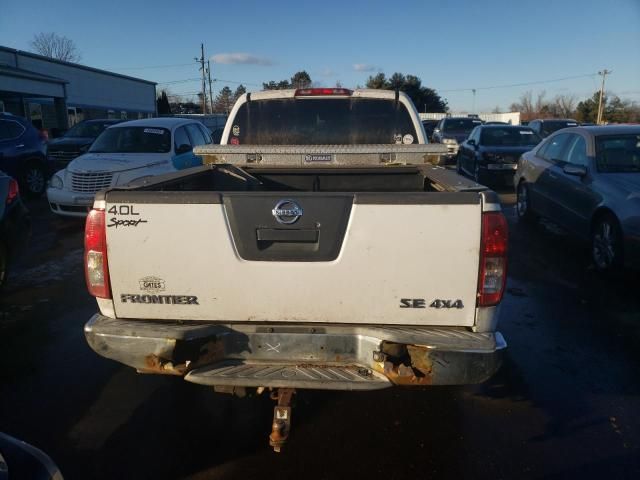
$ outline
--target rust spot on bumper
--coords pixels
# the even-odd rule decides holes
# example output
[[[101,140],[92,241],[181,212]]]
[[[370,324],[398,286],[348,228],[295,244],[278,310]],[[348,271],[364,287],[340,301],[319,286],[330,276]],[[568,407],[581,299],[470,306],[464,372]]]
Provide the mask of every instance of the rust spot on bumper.
[[[183,346],[177,345],[170,358],[163,358],[155,354],[149,354],[144,359],[145,367],[137,370],[141,373],[147,373],[183,376],[191,370],[198,367],[213,363],[224,357],[224,347],[223,343],[214,339],[194,348],[191,346]]]
[[[165,374],[182,376],[187,372],[187,368],[185,364],[174,365],[172,361],[163,359],[154,354],[152,354],[145,357],[145,368],[139,370],[140,373],[148,373]]]
[[[388,351],[392,351],[396,353],[402,353],[403,358],[394,357],[388,356],[384,362],[378,362],[374,369],[387,377],[390,381],[396,385],[407,386],[424,386],[433,384],[433,372],[432,363],[426,348],[409,345],[394,344],[385,346]]]

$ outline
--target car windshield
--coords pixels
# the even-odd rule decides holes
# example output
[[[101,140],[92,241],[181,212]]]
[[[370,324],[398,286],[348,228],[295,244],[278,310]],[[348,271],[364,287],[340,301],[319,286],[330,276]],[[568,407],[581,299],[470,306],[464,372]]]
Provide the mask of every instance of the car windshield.
[[[541,141],[540,137],[532,130],[528,128],[510,127],[492,127],[482,129],[481,140],[481,145],[486,146],[503,146],[507,147],[526,146],[535,146]]]
[[[256,100],[243,104],[238,111],[230,130],[228,144],[313,145],[340,145],[418,143],[417,134],[409,113],[401,102],[396,110],[394,100],[351,98],[291,98],[293,99]]]
[[[613,135],[597,136],[595,140],[596,150],[596,162],[598,171],[605,173],[623,173],[640,172],[640,134],[629,134],[627,135]]]
[[[95,138],[103,132],[110,124],[102,122],[84,122],[76,125],[66,132],[65,137],[88,137]]]
[[[89,151],[93,153],[168,153],[171,149],[171,133],[167,128],[149,127],[139,126],[141,127],[116,127],[105,130],[96,140]]]
[[[445,120],[443,127],[443,131],[448,132],[452,132],[469,133],[474,128],[482,124],[482,121],[478,119],[468,118],[463,118],[461,119],[449,119]]]
[[[561,129],[565,128],[578,126],[578,123],[575,121],[552,121],[546,120],[543,122],[543,126],[542,130],[545,135],[549,135]]]

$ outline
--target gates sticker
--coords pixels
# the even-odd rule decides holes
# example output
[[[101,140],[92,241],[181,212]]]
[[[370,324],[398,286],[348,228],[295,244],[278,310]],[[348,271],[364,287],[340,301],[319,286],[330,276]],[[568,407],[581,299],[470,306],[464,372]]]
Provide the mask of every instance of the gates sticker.
[[[147,276],[139,280],[140,290],[148,292],[158,292],[165,291],[165,281],[159,277],[151,276]]]

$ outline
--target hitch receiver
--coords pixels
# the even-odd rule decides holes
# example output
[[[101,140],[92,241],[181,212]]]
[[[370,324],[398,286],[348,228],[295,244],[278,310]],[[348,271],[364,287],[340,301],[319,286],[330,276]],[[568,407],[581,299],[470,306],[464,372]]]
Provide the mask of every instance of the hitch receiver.
[[[277,401],[277,404],[274,408],[274,413],[272,427],[272,432],[269,437],[269,443],[275,452],[279,453],[283,445],[287,442],[291,427],[291,401],[296,389],[288,388],[280,388],[276,391],[271,393],[271,399]]]

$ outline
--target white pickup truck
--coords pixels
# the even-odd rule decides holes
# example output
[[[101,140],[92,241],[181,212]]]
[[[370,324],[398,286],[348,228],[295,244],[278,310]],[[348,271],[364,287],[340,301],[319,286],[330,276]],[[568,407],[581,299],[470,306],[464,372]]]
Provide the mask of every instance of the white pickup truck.
[[[86,223],[85,262],[88,291],[97,298],[99,310],[84,327],[87,340],[95,352],[146,373],[181,375],[188,381],[239,394],[270,389],[277,402],[270,442],[277,451],[289,435],[291,413],[288,405],[295,389],[374,390],[398,385],[417,386],[482,383],[498,369],[505,341],[497,329],[497,316],[506,278],[507,226],[495,193],[436,164],[448,152],[440,145],[428,145],[415,107],[405,94],[391,91],[333,89],[276,90],[243,95],[232,110],[220,144],[195,149],[205,165],[99,192]]]

